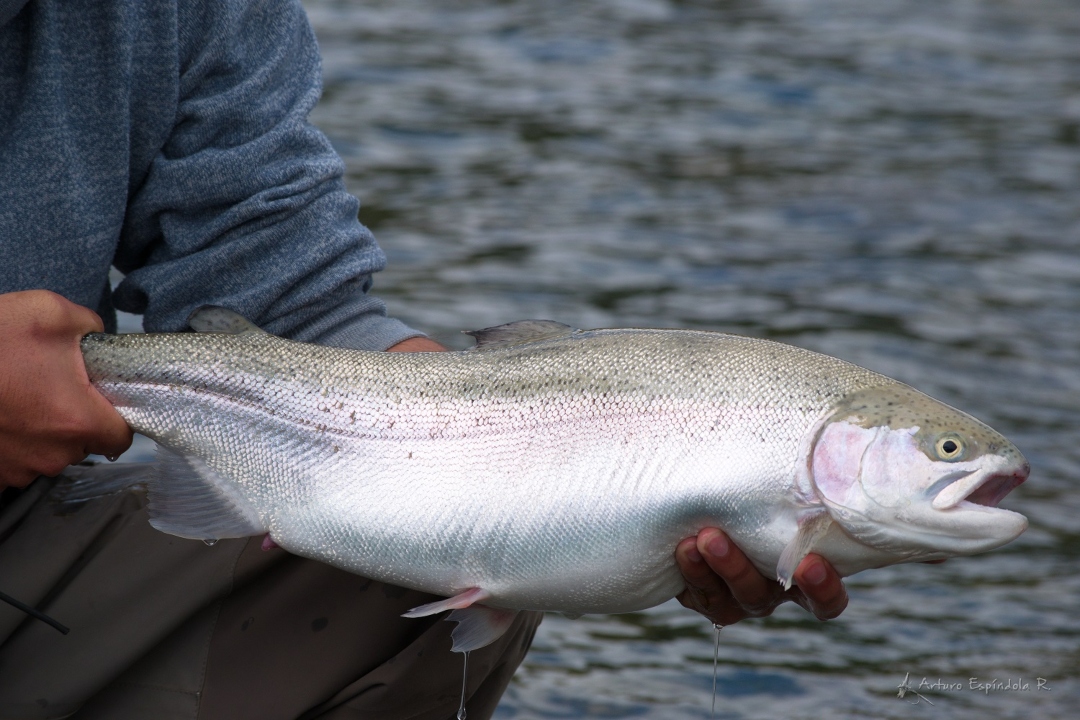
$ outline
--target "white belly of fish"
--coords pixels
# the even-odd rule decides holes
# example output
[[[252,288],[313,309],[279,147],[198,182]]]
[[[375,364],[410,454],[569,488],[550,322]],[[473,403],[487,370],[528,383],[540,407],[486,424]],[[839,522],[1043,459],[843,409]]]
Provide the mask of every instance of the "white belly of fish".
[[[660,604],[684,587],[672,557],[676,543],[705,526],[722,525],[768,571],[796,530],[790,499],[800,434],[783,430],[804,427],[788,418],[756,415],[753,422],[708,429],[710,408],[669,401],[662,407],[610,407],[603,398],[579,397],[525,407],[406,400],[392,413],[379,414],[380,399],[359,414],[353,404],[337,408],[329,397],[321,416],[296,421],[216,394],[148,386],[126,388],[126,405],[118,408],[131,425],[179,455],[201,457],[206,475],[248,505],[275,542],[294,553],[387,582],[448,596],[478,586],[491,594],[485,604],[509,608],[585,613],[627,612]],[[353,438],[327,429],[349,424],[345,410],[372,425]],[[773,429],[763,443],[761,427]]]

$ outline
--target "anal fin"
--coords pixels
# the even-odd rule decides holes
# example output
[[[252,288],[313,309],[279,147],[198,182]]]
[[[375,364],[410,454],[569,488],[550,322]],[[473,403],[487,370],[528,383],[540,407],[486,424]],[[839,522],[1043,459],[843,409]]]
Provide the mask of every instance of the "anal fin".
[[[474,586],[452,597],[419,606],[403,614],[403,617],[415,618],[424,617],[448,610],[453,610],[446,619],[457,623],[457,627],[450,633],[453,640],[452,652],[467,652],[484,647],[502,636],[511,625],[518,611],[484,606],[478,603],[490,597],[490,592]]]
[[[519,611],[475,605],[470,607],[455,610],[445,619],[459,623],[451,634],[453,641],[452,652],[467,652],[484,647],[501,637],[509,628]]]

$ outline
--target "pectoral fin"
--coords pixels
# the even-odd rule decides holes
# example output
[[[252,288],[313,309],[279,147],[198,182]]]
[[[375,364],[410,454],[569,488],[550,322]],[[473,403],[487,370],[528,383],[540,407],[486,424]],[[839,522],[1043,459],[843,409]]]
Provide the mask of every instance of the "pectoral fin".
[[[812,514],[804,515],[799,521],[799,529],[796,535],[786,547],[782,553],[777,566],[777,579],[783,586],[785,590],[790,589],[794,573],[804,557],[813,550],[814,545],[828,530],[832,522],[828,512],[823,509]]]

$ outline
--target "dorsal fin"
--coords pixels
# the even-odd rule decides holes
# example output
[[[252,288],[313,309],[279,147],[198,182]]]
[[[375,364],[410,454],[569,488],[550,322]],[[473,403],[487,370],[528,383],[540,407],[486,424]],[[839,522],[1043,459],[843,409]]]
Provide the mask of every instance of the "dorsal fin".
[[[216,333],[237,335],[247,333],[257,333],[261,334],[265,332],[239,314],[224,307],[206,305],[198,308],[188,317],[188,324],[195,331],[201,333]]]
[[[484,329],[462,332],[475,338],[477,349],[487,349],[497,347],[504,347],[567,336],[579,331],[572,327],[558,322],[547,320],[523,320]]]

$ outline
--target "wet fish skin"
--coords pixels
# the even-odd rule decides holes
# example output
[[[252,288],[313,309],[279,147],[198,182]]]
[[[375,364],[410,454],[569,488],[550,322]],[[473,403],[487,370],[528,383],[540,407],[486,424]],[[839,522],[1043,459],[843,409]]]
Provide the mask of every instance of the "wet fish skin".
[[[664,602],[684,587],[672,554],[677,542],[709,525],[723,528],[762,572],[788,582],[800,558],[812,550],[824,554],[842,575],[891,563],[971,554],[1005,544],[1025,529],[1024,517],[989,506],[1027,477],[1027,462],[1008,440],[978,421],[889,378],[828,356],[766,340],[691,330],[576,330],[544,320],[479,331],[477,349],[443,353],[372,353],[291,342],[263,333],[224,311],[204,312],[202,326],[224,334],[87,335],[82,346],[89,377],[134,429],[160,443],[159,474],[148,481],[152,522],[162,530],[187,537],[216,538],[268,534],[291,552],[388,582],[451,597],[479,589],[484,606],[580,613],[634,611]],[[947,460],[939,455],[946,434],[962,451]]]

